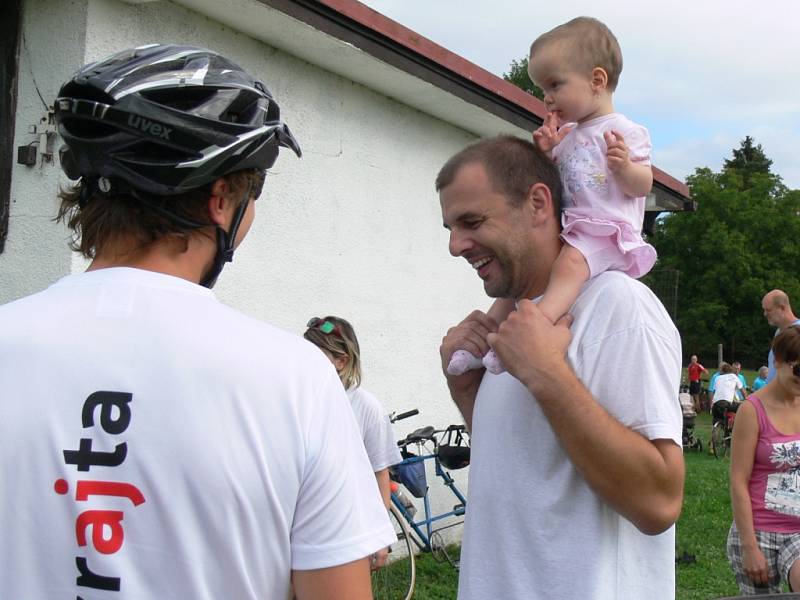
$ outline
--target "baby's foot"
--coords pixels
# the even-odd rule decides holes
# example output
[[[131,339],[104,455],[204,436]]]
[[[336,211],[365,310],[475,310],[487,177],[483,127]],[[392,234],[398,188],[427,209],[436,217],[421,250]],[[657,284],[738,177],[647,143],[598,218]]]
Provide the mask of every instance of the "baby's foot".
[[[482,365],[491,373],[496,375],[506,371],[501,363],[499,358],[493,350],[489,350],[489,352],[483,357],[482,361]]]
[[[466,350],[456,350],[453,354],[447,368],[447,373],[456,376],[464,374],[466,371],[483,367],[481,359],[474,356]]]

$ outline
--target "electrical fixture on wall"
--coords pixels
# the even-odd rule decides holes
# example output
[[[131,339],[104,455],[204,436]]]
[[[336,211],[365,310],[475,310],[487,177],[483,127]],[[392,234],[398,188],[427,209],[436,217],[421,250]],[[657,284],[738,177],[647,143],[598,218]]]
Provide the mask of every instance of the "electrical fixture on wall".
[[[28,125],[28,134],[37,136],[37,138],[28,144],[17,147],[17,163],[26,166],[34,166],[38,163],[41,167],[46,163],[53,163],[53,154],[51,150],[52,145],[57,133],[54,121],[54,113],[51,108],[40,120],[37,124]]]

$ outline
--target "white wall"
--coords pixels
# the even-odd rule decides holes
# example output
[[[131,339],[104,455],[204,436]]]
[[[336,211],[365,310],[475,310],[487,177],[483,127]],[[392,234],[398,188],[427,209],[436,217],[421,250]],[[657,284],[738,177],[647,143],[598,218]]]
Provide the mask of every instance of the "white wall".
[[[157,41],[202,45],[223,53],[262,78],[279,103],[304,152],[302,160],[283,150],[257,204],[257,220],[233,263],[223,272],[216,292],[226,302],[258,318],[301,334],[308,317],[335,314],[352,321],[360,340],[365,370],[364,386],[380,398],[388,410],[420,409],[421,415],[397,425],[398,436],[428,423],[441,428],[460,419],[449,398],[439,367],[438,345],[446,330],[473,309],[490,305],[477,276],[465,261],[449,256],[434,181],[437,171],[448,157],[474,139],[473,135],[272,48],[171,3],[159,2],[135,6],[112,0],[71,1],[69,11],[50,8],[62,4],[35,0],[26,0],[25,34],[40,41],[29,59],[46,100],[52,103],[59,84],[79,65],[125,47]],[[86,267],[81,259],[71,259],[64,241],[65,229],[48,221],[56,207],[54,198],[58,169],[56,165],[37,168],[14,167],[12,195],[17,199],[13,206],[7,250],[0,258],[0,303],[42,288],[62,274]],[[79,20],[75,6],[85,6],[86,26],[75,24],[76,35],[53,59],[53,40],[46,36],[66,19]],[[36,113],[24,59],[21,68],[19,133]],[[448,497],[435,498],[437,508],[451,507],[455,502]]]
[[[4,251],[0,256],[0,304],[37,291],[56,279],[70,272],[71,253],[67,246],[68,230],[51,222],[57,211],[56,191],[61,176],[57,161],[53,163],[40,163],[32,167],[13,164],[8,236]],[[18,74],[18,92],[14,148],[34,142],[39,136],[28,134],[28,127],[39,123],[47,113],[39,94],[51,106],[61,83],[83,62],[86,21],[86,0],[73,0],[69,2],[55,2],[44,0],[26,0],[23,7],[22,36]]]

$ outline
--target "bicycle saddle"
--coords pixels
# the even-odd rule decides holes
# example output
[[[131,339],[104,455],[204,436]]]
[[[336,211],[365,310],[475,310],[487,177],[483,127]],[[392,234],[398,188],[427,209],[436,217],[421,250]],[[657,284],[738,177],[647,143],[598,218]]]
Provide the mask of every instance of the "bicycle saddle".
[[[435,430],[433,426],[427,426],[418,429],[414,431],[406,436],[406,442],[415,442],[427,440],[434,438]]]

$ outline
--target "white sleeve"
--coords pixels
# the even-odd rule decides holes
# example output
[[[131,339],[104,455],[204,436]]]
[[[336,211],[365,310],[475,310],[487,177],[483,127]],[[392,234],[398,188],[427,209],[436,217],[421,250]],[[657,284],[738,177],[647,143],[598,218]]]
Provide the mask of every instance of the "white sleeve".
[[[679,335],[670,329],[657,326],[663,321],[659,313],[664,309],[639,298],[632,288],[624,286],[609,289],[603,300],[605,311],[592,311],[599,322],[594,323],[599,335],[577,350],[573,364],[579,379],[585,383],[595,399],[620,422],[649,439],[670,439],[681,446],[682,415],[678,398],[681,369],[681,351]],[[670,319],[663,311],[663,319]]]
[[[318,569],[343,564],[365,557],[395,541],[396,537],[380,498],[375,477],[368,461],[358,427],[341,383],[331,369],[331,375],[320,391],[305,439],[306,455],[305,467],[291,532],[292,570]]]
[[[371,394],[365,390],[360,390],[365,399],[363,440],[373,471],[377,472],[403,461],[396,443],[393,428],[388,417],[379,401]]]

